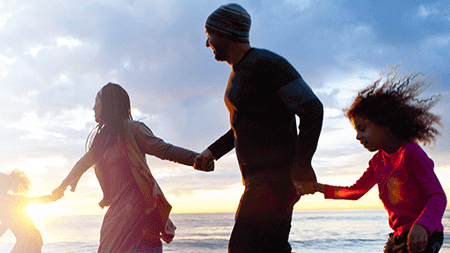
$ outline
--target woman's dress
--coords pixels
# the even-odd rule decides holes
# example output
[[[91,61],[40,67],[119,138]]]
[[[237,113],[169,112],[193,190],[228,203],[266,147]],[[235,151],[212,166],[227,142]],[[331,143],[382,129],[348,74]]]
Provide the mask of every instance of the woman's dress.
[[[102,225],[98,252],[151,252],[151,249],[161,248],[161,239],[168,243],[173,239],[176,227],[172,223],[169,218],[171,207],[165,198],[156,181],[151,174],[145,159],[145,154],[153,155],[162,159],[181,163],[187,165],[193,165],[197,153],[169,144],[154,136],[150,129],[142,123],[136,121],[128,120],[127,139],[119,142],[106,151],[99,161],[93,162],[92,152],[88,151],[77,163],[63,182],[64,184],[72,186],[72,192],[75,188],[78,181],[84,172],[95,163],[95,172],[103,192],[103,199],[99,204],[103,209],[104,205],[109,207],[104,217]]]

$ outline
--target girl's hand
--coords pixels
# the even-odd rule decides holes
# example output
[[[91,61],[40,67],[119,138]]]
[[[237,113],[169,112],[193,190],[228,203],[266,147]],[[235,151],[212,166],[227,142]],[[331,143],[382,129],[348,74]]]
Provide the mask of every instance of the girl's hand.
[[[408,235],[407,242],[407,247],[409,252],[420,252],[424,250],[425,249],[428,242],[428,238],[427,231],[423,226],[416,224],[411,228],[411,229]]]

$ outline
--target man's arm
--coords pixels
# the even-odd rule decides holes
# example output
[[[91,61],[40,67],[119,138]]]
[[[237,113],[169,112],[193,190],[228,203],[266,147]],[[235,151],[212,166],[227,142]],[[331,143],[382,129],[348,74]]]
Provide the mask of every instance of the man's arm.
[[[300,117],[299,134],[297,142],[297,148],[294,163],[294,167],[292,171],[292,179],[301,182],[316,181],[316,176],[311,164],[313,156],[316,150],[322,126],[323,118],[323,106],[319,99],[314,99],[300,105],[296,112],[296,114]]]
[[[216,160],[217,160],[224,155],[229,152],[234,148],[234,131],[231,129],[228,131],[222,136],[209,146],[208,148],[211,152],[215,159]]]
[[[299,131],[299,135],[297,141],[297,146],[293,169],[292,170],[292,179],[301,182],[309,182],[316,181],[316,176],[311,164],[312,158],[316,150],[323,122],[323,105],[311,89],[301,77],[299,77],[288,84],[282,87],[277,91],[277,95],[282,99],[286,106],[296,114],[300,118]]]

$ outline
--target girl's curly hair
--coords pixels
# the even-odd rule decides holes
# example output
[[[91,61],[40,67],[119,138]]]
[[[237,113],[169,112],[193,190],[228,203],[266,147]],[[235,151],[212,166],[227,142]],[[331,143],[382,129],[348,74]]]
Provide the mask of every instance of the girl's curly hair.
[[[0,173],[0,183],[2,184],[2,188],[7,192],[10,191],[14,193],[15,194],[21,194],[25,195],[28,193],[30,184],[32,183],[30,181],[24,172],[17,170],[13,170],[12,172],[8,174]]]
[[[359,92],[353,103],[349,109],[344,109],[344,114],[347,118],[352,119],[356,117],[361,117],[369,120],[380,126],[389,127],[392,133],[402,140],[410,142],[412,140],[424,143],[425,145],[435,141],[435,137],[440,132],[433,126],[436,124],[441,125],[441,117],[430,112],[430,110],[440,99],[440,95],[425,99],[418,99],[418,97],[427,83],[423,80],[416,79],[420,74],[413,74],[403,77],[397,77],[396,65],[386,77],[386,81],[382,84],[383,75],[375,82]]]

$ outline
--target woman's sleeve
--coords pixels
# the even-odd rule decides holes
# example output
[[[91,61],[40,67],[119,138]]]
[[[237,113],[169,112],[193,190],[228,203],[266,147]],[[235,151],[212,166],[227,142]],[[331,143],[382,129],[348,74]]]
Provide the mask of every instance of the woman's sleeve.
[[[165,142],[160,138],[156,137],[148,127],[143,123],[139,123],[139,125],[137,128],[137,132],[135,135],[136,140],[139,147],[144,153],[155,156],[163,160],[167,160],[179,163],[190,166],[193,166],[196,157],[198,153]]]
[[[94,165],[93,155],[92,152],[88,152],[83,155],[77,162],[64,180],[63,179],[62,185],[69,186],[71,186],[71,191],[75,191],[77,184],[81,177],[88,169]]]
[[[364,173],[356,182],[356,183],[349,187],[325,185],[325,192],[324,197],[327,199],[338,199],[357,200],[367,193],[376,183],[374,179],[374,175],[373,171],[370,166]]]
[[[416,177],[423,189],[428,200],[427,199],[426,205],[421,214],[416,221],[415,224],[419,224],[425,227],[431,233],[441,226],[443,214],[444,214],[447,203],[446,195],[434,171],[434,163],[426,154],[423,150],[415,149],[412,153],[408,153],[408,155],[405,159],[406,166],[413,168],[412,172],[416,175]]]

